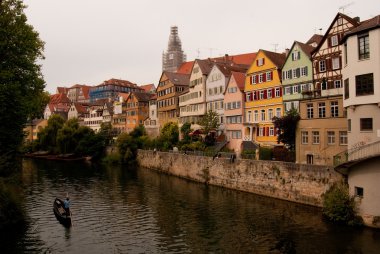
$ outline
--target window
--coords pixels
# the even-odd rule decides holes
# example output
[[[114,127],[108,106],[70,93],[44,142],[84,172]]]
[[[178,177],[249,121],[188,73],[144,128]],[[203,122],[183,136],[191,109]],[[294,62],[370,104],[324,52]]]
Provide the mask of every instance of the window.
[[[259,136],[263,136],[263,127],[260,127],[259,130]]]
[[[355,77],[356,85],[356,96],[367,95],[373,95],[374,93],[373,74],[374,73],[371,73],[367,74],[359,75]]]
[[[259,115],[258,110],[255,110],[254,113],[254,122],[258,122],[259,120]]]
[[[297,85],[295,86],[293,86],[293,94],[297,94],[299,91],[299,86]]]
[[[262,83],[263,81],[263,75],[265,74],[261,74],[257,75],[259,76],[259,81],[257,82]]]
[[[312,131],[313,143],[314,144],[319,144],[320,142],[319,131]]]
[[[348,127],[348,131],[351,131],[351,119],[348,119],[347,122]]]
[[[364,189],[361,187],[359,187],[355,186],[355,196],[362,198],[363,198],[364,193]]]
[[[273,127],[269,127],[269,136],[274,136],[274,127],[272,126]]]
[[[320,62],[319,60],[319,71],[321,72],[325,72],[326,70],[326,64],[325,60],[321,60]]]
[[[306,65],[305,67],[301,67],[301,76],[307,76],[308,74],[308,68]]]
[[[279,117],[277,118],[281,117],[281,108],[276,108],[276,117]]]
[[[331,113],[331,117],[338,117],[339,114],[338,101],[332,101],[330,104]]]
[[[301,143],[304,144],[308,144],[308,131],[301,131]]]
[[[272,98],[272,89],[268,89],[267,92],[267,97],[268,99]]]
[[[272,79],[272,73],[270,72],[266,72],[266,81],[271,81]]]
[[[268,120],[272,120],[273,116],[273,109],[268,109]]]
[[[347,46],[347,42],[345,42],[344,45],[344,62],[346,66],[348,61],[348,57],[347,52],[348,54]]]
[[[338,35],[335,35],[331,37],[331,46],[337,46],[338,44]]]
[[[359,36],[358,35],[359,59],[360,60],[367,59],[370,57],[369,44],[369,35],[367,34]]]
[[[373,119],[371,118],[360,118],[360,131],[372,131],[373,129]]]
[[[251,78],[251,82],[252,84],[256,84],[257,82],[257,76],[256,75],[252,75]]]
[[[293,87],[289,86],[284,88],[286,89],[284,90],[285,92],[285,94],[291,94],[291,90],[292,88]]]
[[[309,119],[313,118],[313,104],[307,104],[307,118]]]
[[[260,100],[264,99],[264,91],[259,91],[259,98]]]
[[[261,121],[265,121],[265,110],[261,110]]]
[[[249,111],[248,110],[247,118],[247,122],[251,122],[252,118],[251,120],[251,113],[253,112]]]
[[[298,51],[294,51],[296,52],[292,52],[292,61],[299,60],[300,58],[300,52]]]
[[[231,131],[231,135],[232,139],[241,139],[241,131]]]
[[[342,25],[343,23],[343,19],[342,18],[338,18],[337,23],[338,25]]]
[[[275,97],[280,97],[280,89],[282,88],[275,88]]]
[[[259,58],[261,59],[257,59],[257,66],[262,66],[264,63],[264,58]]]
[[[349,78],[348,78],[344,80],[344,99],[348,99],[349,97]]]
[[[325,118],[326,116],[326,106],[324,102],[320,103],[318,103],[318,110],[319,118]]]
[[[340,145],[346,145],[348,144],[348,140],[347,131],[339,131],[339,141]]]
[[[335,143],[335,132],[333,131],[327,131],[327,141],[328,145],[334,145]]]
[[[336,58],[332,58],[332,66],[333,70],[339,69],[340,67],[340,58],[338,57],[334,57]]]

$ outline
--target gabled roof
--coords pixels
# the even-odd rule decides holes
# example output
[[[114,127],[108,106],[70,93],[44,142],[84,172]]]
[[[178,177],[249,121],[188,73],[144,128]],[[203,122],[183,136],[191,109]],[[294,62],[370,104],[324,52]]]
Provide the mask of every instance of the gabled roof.
[[[177,73],[165,71],[164,73],[163,71],[163,75],[165,74],[168,79],[175,85],[189,85],[190,78],[190,74],[187,74]]]
[[[143,85],[139,87],[142,88],[144,91],[149,93],[150,92],[154,92],[155,90],[156,89],[154,84],[146,84],[148,85]]]
[[[80,103],[74,103],[74,106],[77,112],[80,113],[86,113],[87,111],[87,107]]]
[[[213,64],[212,60],[210,59],[203,60],[199,59],[194,60],[197,62],[200,68],[203,75],[208,75],[210,72],[212,68]]]
[[[68,88],[64,87],[57,87],[57,91],[56,89],[57,93],[62,94],[67,94],[67,92]]]
[[[108,85],[116,85],[128,87],[134,88],[138,89],[143,90],[143,89],[139,87],[134,83],[131,82],[127,80],[124,80],[111,78],[111,79],[105,81],[101,84],[97,85],[97,87]]]
[[[83,95],[85,99],[89,99],[89,91],[91,87],[92,86],[83,86],[82,89]]]
[[[236,65],[233,63],[229,63],[223,62],[221,63],[215,63],[214,66],[215,66],[222,72],[225,77],[229,77],[232,75],[232,71],[246,73],[249,67],[248,65]]]
[[[297,43],[302,50],[309,58],[311,57],[311,53],[314,49],[316,47],[314,47],[310,45],[306,44],[296,41],[294,42]]]
[[[334,19],[333,20],[330,25],[319,44],[318,45],[313,51],[312,54],[313,54],[318,51],[323,44],[325,40],[326,40],[328,36],[330,31],[337,20],[340,17],[344,18],[346,20],[351,23],[354,27],[358,26],[360,22],[344,14],[338,12]]]
[[[234,78],[238,87],[241,90],[239,91],[244,91],[245,81],[245,73],[232,71],[232,75]]]
[[[58,94],[50,95],[50,102],[48,103],[52,104],[65,103],[70,103],[70,101],[65,93],[60,93]]]
[[[265,50],[259,50],[261,51],[277,66],[275,67],[281,68],[283,65],[286,59],[286,54],[284,53],[278,53]]]
[[[123,98],[124,100],[125,102],[129,96],[130,93],[118,93],[118,96]]]
[[[194,63],[194,61],[188,61],[190,62],[186,62],[182,63],[180,67],[178,68],[177,73],[186,74],[190,74]]]
[[[309,45],[315,43],[316,43],[318,46],[321,41],[323,37],[322,35],[315,34],[305,43]]]
[[[353,28],[344,34],[343,41],[345,41],[347,37],[348,37],[355,34],[364,32],[378,28],[380,28],[380,15],[378,15],[372,18],[361,22],[359,26]]]
[[[221,59],[225,61],[230,61],[234,63],[234,64],[243,65],[251,65],[256,56],[257,53],[255,52],[253,53],[248,53],[236,55],[229,56],[231,55],[226,54],[224,57],[214,58],[213,59],[217,60]]]
[[[133,94],[137,99],[140,102],[148,102],[152,96],[153,95],[148,93],[142,92],[132,92],[129,97]]]

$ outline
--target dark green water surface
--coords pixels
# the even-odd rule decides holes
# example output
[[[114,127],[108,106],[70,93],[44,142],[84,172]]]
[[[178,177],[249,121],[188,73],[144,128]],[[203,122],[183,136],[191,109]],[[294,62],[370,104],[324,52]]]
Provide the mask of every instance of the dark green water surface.
[[[196,183],[148,170],[115,166],[98,166],[83,164],[42,161],[25,160],[22,175],[24,205],[27,211],[29,226],[26,230],[1,241],[0,253],[179,253],[380,253],[380,231],[366,228],[358,229],[329,224],[323,220],[320,209],[250,194]],[[73,228],[64,228],[56,219],[51,208],[55,197],[64,197],[68,191],[72,200]]]

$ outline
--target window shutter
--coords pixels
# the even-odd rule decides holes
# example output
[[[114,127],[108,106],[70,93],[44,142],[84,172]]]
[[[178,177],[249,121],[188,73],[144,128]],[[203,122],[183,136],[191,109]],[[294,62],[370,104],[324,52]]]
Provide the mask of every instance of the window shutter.
[[[265,127],[266,131],[265,130],[266,136],[269,136],[269,127]]]
[[[288,74],[290,80],[291,79],[293,78],[293,74],[292,69],[288,71],[289,75]]]
[[[332,58],[330,58],[326,60],[326,69],[329,71],[333,70],[332,69]]]
[[[330,37],[328,38],[327,39],[329,49],[331,46],[331,37]]]
[[[256,132],[257,132],[256,136],[259,136],[259,128],[257,126]]]
[[[273,80],[273,71],[271,71],[270,74],[270,79]]]
[[[257,58],[256,62],[256,66],[259,66],[259,60]]]
[[[303,67],[305,68],[305,74],[307,77],[308,73],[308,66]]]
[[[266,73],[264,73],[262,74],[263,78],[263,82],[266,82]]]
[[[264,99],[267,99],[267,90],[264,90],[264,97],[263,95]]]
[[[297,52],[298,56],[298,59],[302,58],[301,57],[300,51]]]
[[[280,90],[280,97],[282,97],[283,93],[281,86],[279,90]]]
[[[282,77],[285,77],[285,71],[282,71]],[[272,71],[271,73],[271,80],[272,78]]]
[[[251,101],[254,101],[254,92],[251,92]]]
[[[272,88],[272,98],[273,98],[277,97],[275,95],[275,88]]]
[[[339,60],[339,66],[341,70],[342,68],[342,57],[340,55]]]
[[[319,61],[315,61],[314,63],[315,69],[317,74],[320,73],[319,66]]]
[[[296,71],[297,78],[301,77],[300,76],[300,68],[297,68]]]
[[[264,66],[265,64],[265,58],[263,58],[262,63]]]
[[[259,91],[255,91],[257,100],[261,99],[260,98],[259,95]]]

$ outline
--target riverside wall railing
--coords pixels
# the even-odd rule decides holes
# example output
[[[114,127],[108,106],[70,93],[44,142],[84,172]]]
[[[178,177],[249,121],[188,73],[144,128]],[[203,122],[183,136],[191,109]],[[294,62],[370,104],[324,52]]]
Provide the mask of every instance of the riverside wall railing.
[[[380,141],[376,141],[376,142],[371,143],[363,146],[352,149],[347,150],[338,154],[334,156],[334,166],[336,167],[345,163],[352,161],[356,161],[376,156],[380,156]]]

